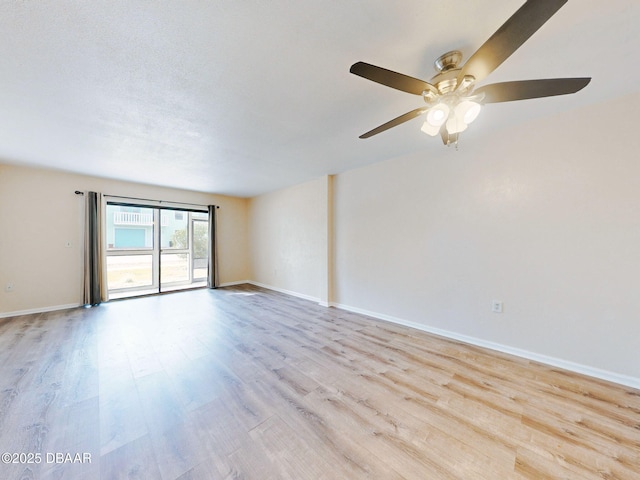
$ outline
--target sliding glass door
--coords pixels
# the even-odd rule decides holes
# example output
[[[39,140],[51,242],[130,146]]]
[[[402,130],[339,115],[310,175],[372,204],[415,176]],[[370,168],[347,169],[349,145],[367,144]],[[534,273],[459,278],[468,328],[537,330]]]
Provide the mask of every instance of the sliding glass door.
[[[206,286],[208,255],[208,214],[199,211],[154,208],[143,206],[113,203],[108,203],[106,219],[107,251],[107,278],[110,298],[118,298]]]

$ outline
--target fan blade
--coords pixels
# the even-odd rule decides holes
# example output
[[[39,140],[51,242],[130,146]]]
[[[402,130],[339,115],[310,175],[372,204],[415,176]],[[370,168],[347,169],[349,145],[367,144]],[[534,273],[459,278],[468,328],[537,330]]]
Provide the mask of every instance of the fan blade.
[[[458,76],[458,84],[465,75],[471,75],[475,77],[476,81],[480,81],[492,72],[512,54],[569,0],[528,0],[525,4],[508,19],[466,62]]]
[[[350,72],[354,74],[389,87],[397,89],[411,94],[420,95],[426,90],[437,93],[437,89],[432,85],[422,80],[379,67],[363,62],[357,62],[350,67]]]
[[[496,103],[569,94],[575,93],[583,88],[590,82],[591,78],[572,78],[546,79],[519,81],[505,82],[492,84],[481,87],[474,91],[474,94],[484,94],[484,98],[481,103]]]
[[[368,138],[384,131],[408,121],[414,118],[419,116],[428,110],[428,107],[421,107],[400,116],[360,136],[359,138],[363,139]]]

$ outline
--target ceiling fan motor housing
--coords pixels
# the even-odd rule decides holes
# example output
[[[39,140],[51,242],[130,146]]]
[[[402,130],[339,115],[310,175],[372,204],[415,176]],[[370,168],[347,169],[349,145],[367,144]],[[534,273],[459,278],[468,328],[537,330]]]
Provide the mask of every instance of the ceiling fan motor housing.
[[[435,60],[434,65],[438,72],[444,72],[454,68],[457,68],[462,59],[462,53],[457,50],[453,50],[442,55]]]
[[[435,60],[434,64],[435,68],[438,72],[435,76],[431,78],[430,83],[434,85],[440,94],[452,93],[458,86],[458,77],[461,69],[458,66],[462,59],[462,52],[455,50],[453,50],[442,55]]]

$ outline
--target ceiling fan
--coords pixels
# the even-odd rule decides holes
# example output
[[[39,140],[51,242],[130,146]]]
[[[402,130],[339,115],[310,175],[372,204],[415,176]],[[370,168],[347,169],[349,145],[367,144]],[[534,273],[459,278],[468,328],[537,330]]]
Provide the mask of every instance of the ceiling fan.
[[[475,88],[476,82],[481,81],[497,68],[565,4],[569,0],[528,0],[461,66],[462,53],[455,50],[442,55],[434,62],[438,73],[428,82],[363,62],[354,63],[350,69],[351,73],[386,86],[423,97],[426,105],[402,115],[363,134],[358,138],[368,138],[424,114],[426,118],[421,131],[433,136],[440,134],[445,145],[457,144],[459,134],[477,117],[483,104],[529,99],[574,93],[584,88],[592,78],[576,78],[542,79],[496,83]]]

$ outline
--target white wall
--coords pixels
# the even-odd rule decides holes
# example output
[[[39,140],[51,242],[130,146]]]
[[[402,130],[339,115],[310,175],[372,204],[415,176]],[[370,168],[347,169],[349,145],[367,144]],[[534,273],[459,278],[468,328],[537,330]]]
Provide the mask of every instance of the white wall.
[[[462,144],[459,151],[449,150],[437,159],[414,155],[337,175],[335,182],[335,250],[336,254],[335,301],[341,305],[507,347],[627,376],[640,380],[640,160],[640,143],[634,119],[640,107],[639,95],[600,105],[512,129],[480,142]],[[493,299],[505,302],[502,315],[490,312]]]
[[[459,151],[443,147],[436,157],[420,153],[336,175],[333,184],[333,228],[326,229],[327,241],[334,250],[329,281],[333,304],[503,350],[640,387],[640,168],[636,113],[640,108],[640,96],[636,95],[523,125],[482,138],[463,137]],[[323,232],[324,201],[318,201],[324,188],[319,180],[251,199],[249,221],[253,279],[260,283],[315,298],[319,290],[316,272],[324,268],[317,236]],[[492,299],[504,301],[504,313],[491,313]]]
[[[290,188],[252,198],[249,203],[249,240],[251,247],[251,278],[255,283],[324,303],[328,302],[330,274],[329,269],[329,196],[331,177],[324,177]]]
[[[91,190],[115,195],[200,204],[216,204],[222,206],[218,212],[220,271],[221,283],[246,280],[249,274],[247,234],[246,199],[149,186],[40,169],[0,165],[0,316],[24,312],[43,310],[82,303],[82,252],[84,208],[83,197],[73,194],[75,190]],[[14,283],[14,292],[5,292],[6,283]],[[72,242],[72,248],[66,248],[66,241]]]

